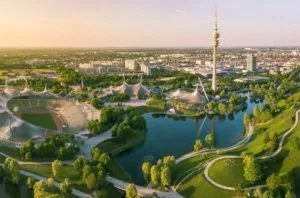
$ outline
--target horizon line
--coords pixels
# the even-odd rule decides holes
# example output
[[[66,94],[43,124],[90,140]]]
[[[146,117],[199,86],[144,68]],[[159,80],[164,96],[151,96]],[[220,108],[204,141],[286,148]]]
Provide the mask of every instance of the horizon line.
[[[0,46],[0,49],[198,49],[196,48],[205,49],[209,49],[214,47],[210,46]],[[233,48],[300,48],[300,45],[259,45],[252,45],[254,46],[246,45],[241,45],[233,46],[235,45],[231,46],[222,46],[218,48],[220,49]]]

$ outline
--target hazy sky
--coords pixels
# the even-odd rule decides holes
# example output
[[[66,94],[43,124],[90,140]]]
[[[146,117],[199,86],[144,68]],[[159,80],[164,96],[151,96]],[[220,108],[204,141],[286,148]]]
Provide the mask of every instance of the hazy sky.
[[[176,47],[197,46],[211,46],[211,36],[214,20],[214,4],[218,6],[219,18],[219,24],[221,36],[220,41],[221,46],[275,46],[300,45],[300,0],[0,0],[0,47],[123,47],[158,47],[171,46]]]

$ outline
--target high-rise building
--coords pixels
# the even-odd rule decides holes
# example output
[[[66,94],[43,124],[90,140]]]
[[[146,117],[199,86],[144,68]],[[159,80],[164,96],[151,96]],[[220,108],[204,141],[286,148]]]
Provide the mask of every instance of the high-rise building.
[[[257,57],[255,55],[251,54],[247,54],[247,71],[255,71],[256,69],[256,64],[257,60],[256,62]]]
[[[146,63],[142,63],[140,64],[141,72],[142,72],[146,74],[147,75],[151,75],[151,73],[152,67],[149,65],[144,64]]]
[[[125,60],[125,68],[126,68],[130,70],[137,70],[138,68],[138,66],[135,60],[127,59],[129,60]]]
[[[212,90],[215,91],[217,86],[216,81],[216,75],[217,77],[216,68],[217,59],[216,61],[217,48],[219,45],[219,41],[220,35],[218,31],[217,16],[217,11],[215,8],[215,27],[212,34],[213,42],[213,66],[212,71],[213,69],[212,74]]]

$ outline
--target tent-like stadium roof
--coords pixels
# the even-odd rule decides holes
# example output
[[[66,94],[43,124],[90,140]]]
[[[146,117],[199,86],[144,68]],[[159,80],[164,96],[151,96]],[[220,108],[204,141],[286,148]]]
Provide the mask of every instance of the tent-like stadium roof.
[[[193,93],[190,93],[188,94],[184,97],[181,99],[190,104],[197,104],[204,103],[206,102],[206,98],[202,95],[200,93],[198,88],[197,86]]]
[[[7,87],[4,89],[4,93],[10,96],[12,96],[18,94],[18,91],[17,90],[12,88]]]
[[[181,101],[184,102],[191,104],[196,104],[205,103],[207,101],[205,97],[202,94],[201,95],[198,87],[191,93],[178,89],[176,91],[169,94],[169,98],[176,98]]]

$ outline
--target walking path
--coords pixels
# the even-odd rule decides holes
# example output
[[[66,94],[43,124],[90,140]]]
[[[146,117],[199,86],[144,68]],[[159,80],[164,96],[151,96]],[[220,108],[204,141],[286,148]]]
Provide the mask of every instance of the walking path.
[[[249,125],[249,131],[246,137],[242,140],[236,144],[230,147],[221,149],[206,149],[199,152],[195,152],[189,153],[177,159],[176,160],[176,164],[189,158],[204,154],[226,152],[240,147],[248,143],[254,133],[254,129],[253,125]],[[214,159],[207,164],[203,165],[191,172],[189,172],[193,169],[188,170],[189,174],[182,179],[173,190],[176,190],[180,184],[195,172],[201,170],[205,167],[204,174],[206,179],[211,183],[217,187],[228,190],[237,190],[233,187],[230,187],[222,185],[218,183],[211,179],[208,175],[208,171],[211,166],[217,161],[223,159],[237,158],[241,158],[241,156],[223,156],[218,158]],[[112,138],[112,134],[111,130],[109,130],[101,134],[88,139],[83,142],[85,143],[80,146],[81,152],[91,160],[91,151],[95,146],[104,141],[108,139]],[[138,191],[140,195],[145,196],[151,195],[155,192],[159,197],[172,198],[183,198],[180,194],[174,191],[164,192],[149,188],[140,186],[136,186]],[[282,149],[283,144],[285,139],[292,131],[297,125],[299,118],[298,114],[300,111],[299,109],[296,113],[296,119],[294,124],[282,137],[279,144],[279,147],[276,152],[268,156],[259,157],[259,159],[267,159],[276,156]],[[125,190],[128,183],[118,179],[108,176],[107,175],[106,180],[114,185],[117,189]],[[31,176],[37,179],[46,181],[47,178],[25,171],[21,170],[20,173],[26,176]],[[91,195],[81,192],[75,189],[72,189],[72,193],[77,196],[82,197],[92,197]],[[49,165],[53,162],[25,162],[17,160],[21,164],[45,164]],[[248,189],[255,189],[266,185],[260,185],[247,188]],[[0,152],[0,155],[7,157],[11,157],[4,153]],[[59,187],[60,183],[55,182],[55,186]],[[65,164],[73,164],[69,161],[66,161]]]
[[[184,198],[179,193],[172,191],[164,192],[157,190],[149,188],[136,185],[137,190],[140,196],[149,196],[153,194],[154,193],[156,193],[158,197],[167,198]],[[126,188],[129,183],[123,181],[109,176],[108,177],[107,175],[106,180],[111,183],[117,188],[125,191]]]
[[[177,164],[187,159],[200,155],[205,154],[218,153],[230,151],[238,148],[245,145],[247,143],[248,143],[252,136],[254,132],[254,127],[251,123],[249,126],[249,131],[246,137],[234,145],[226,148],[218,149],[204,149],[198,152],[192,152],[184,155],[176,159],[175,163]]]
[[[92,159],[91,152],[92,149],[99,144],[104,141],[113,138],[111,129],[103,133],[92,137],[85,140],[83,144],[80,144],[80,154],[84,155],[85,156],[90,160]]]
[[[205,167],[204,174],[205,178],[213,185],[222,189],[228,190],[232,190],[232,191],[236,190],[236,188],[227,186],[220,184],[209,177],[209,176],[208,172],[210,167],[216,162],[223,159],[235,159],[242,158],[242,156],[221,156],[209,162],[207,166]],[[281,138],[279,143],[279,147],[278,148],[273,154],[259,157],[256,158],[261,160],[265,159],[269,159],[276,156],[277,155],[281,152],[284,142],[287,136],[297,127],[299,120],[299,114],[300,110],[297,110],[295,114],[295,121],[292,127],[286,132],[284,134]],[[261,187],[265,187],[267,185],[256,185],[258,186],[254,186],[243,189],[245,190],[249,190],[256,189]]]

